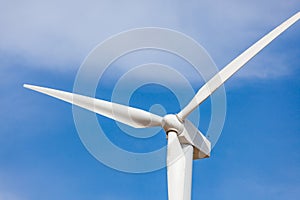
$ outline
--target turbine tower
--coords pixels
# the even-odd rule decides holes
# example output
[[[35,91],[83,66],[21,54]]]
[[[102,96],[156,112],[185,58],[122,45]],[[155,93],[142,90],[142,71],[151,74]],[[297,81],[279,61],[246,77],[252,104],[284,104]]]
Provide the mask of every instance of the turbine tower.
[[[169,114],[163,117],[154,114],[143,110],[102,100],[81,95],[53,89],[42,87],[24,84],[24,87],[56,98],[70,103],[112,119],[136,128],[142,128],[159,126],[163,128],[167,135],[168,140],[167,153],[168,196],[170,200],[187,200],[191,199],[192,164],[193,159],[200,159],[210,157],[211,146],[210,142],[186,117],[195,109],[218,88],[235,73],[273,40],[297,21],[300,19],[300,11],[290,18],[277,27],[254,44],[231,62],[199,89],[199,90],[190,102],[178,114]]]

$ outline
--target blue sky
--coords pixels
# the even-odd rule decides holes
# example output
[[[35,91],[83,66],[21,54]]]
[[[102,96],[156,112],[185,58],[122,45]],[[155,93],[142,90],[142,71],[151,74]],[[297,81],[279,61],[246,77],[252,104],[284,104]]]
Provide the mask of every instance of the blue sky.
[[[0,161],[0,200],[78,199],[167,199],[166,169],[144,174],[131,174],[117,171],[102,164],[89,154],[79,139],[73,120],[72,107],[68,104],[22,88],[23,83],[29,83],[72,91],[76,74],[83,60],[94,46],[112,35],[128,29],[149,26],[169,28],[185,33],[204,46],[220,69],[253,43],[290,16],[299,11],[300,5],[299,1],[293,0],[287,2],[276,0],[243,2],[232,0],[224,2],[218,0],[212,2],[191,1],[187,4],[180,1],[114,1],[97,1],[83,2],[63,1],[28,2],[18,1],[1,2],[0,11]],[[300,72],[299,67],[300,59],[299,37],[300,31],[298,22],[273,42],[225,84],[227,96],[227,112],[225,124],[221,137],[213,151],[211,158],[194,162],[192,198],[197,199],[270,199],[274,200],[289,199],[298,199],[300,195],[300,113]],[[124,134],[112,121],[99,117],[101,123],[110,124],[110,138],[117,144],[134,151],[145,151],[166,144],[164,132],[144,141],[125,138]],[[155,92],[146,87],[139,90],[133,95],[131,104],[147,108],[153,102],[164,105],[168,113],[179,110],[175,100],[170,106],[168,98],[174,97],[164,88],[157,88]],[[210,117],[210,104],[209,100],[200,106],[201,116],[200,129],[205,131]],[[112,89],[108,72],[107,81],[97,95],[108,100]],[[203,84],[202,80],[197,81],[197,77],[191,77],[192,86],[196,91]],[[130,65],[130,58],[124,63]],[[157,98],[158,94],[165,97]]]

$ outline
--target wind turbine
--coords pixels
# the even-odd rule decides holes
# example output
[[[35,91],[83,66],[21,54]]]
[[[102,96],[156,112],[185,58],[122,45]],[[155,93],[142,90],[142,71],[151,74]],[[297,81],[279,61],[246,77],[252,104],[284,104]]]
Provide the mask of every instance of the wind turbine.
[[[136,128],[142,128],[160,126],[165,130],[168,139],[167,156],[168,195],[170,200],[187,200],[191,198],[192,163],[194,159],[200,159],[210,157],[211,146],[210,142],[186,117],[195,109],[218,88],[235,73],[273,40],[297,21],[300,19],[300,11],[290,18],[277,27],[254,44],[231,62],[205,84],[200,89],[189,103],[178,114],[169,114],[163,117],[154,114],[143,110],[102,100],[63,91],[42,87],[24,84],[24,87],[59,99],[70,103],[107,117]]]

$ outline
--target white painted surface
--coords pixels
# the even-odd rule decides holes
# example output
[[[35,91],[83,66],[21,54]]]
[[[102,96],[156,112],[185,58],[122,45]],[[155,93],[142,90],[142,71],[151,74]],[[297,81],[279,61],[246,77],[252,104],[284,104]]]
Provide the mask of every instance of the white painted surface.
[[[161,126],[162,117],[140,109],[134,108],[119,104],[97,99],[77,94],[67,92],[48,88],[30,85],[24,84],[24,87],[33,90],[56,98],[64,101],[78,106],[107,117],[123,123],[136,128],[141,128],[157,126]]]
[[[300,19],[300,12],[297,13],[277,27],[254,44],[240,55],[232,61],[226,66],[217,74],[204,85],[201,87],[195,96],[191,101],[178,115],[179,118],[183,120],[196,108],[218,88],[235,73],[242,67],[251,59],[264,48],[269,44],[282,33],[292,25]]]
[[[191,200],[191,188],[192,172],[193,150],[192,145],[180,144],[177,137],[177,133],[171,130],[168,134],[168,141],[167,164],[168,188],[168,194],[169,200]]]

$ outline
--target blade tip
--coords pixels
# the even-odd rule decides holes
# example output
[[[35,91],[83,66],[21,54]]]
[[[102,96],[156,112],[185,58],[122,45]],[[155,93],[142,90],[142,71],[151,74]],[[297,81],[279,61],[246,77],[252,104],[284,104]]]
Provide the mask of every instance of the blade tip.
[[[23,84],[23,87],[29,89],[34,90],[34,88],[38,87],[33,85],[27,84]]]
[[[23,83],[23,87],[26,88],[31,89],[33,86],[34,85],[24,84]]]
[[[25,88],[29,88],[29,85],[27,84],[23,84],[24,89]]]

